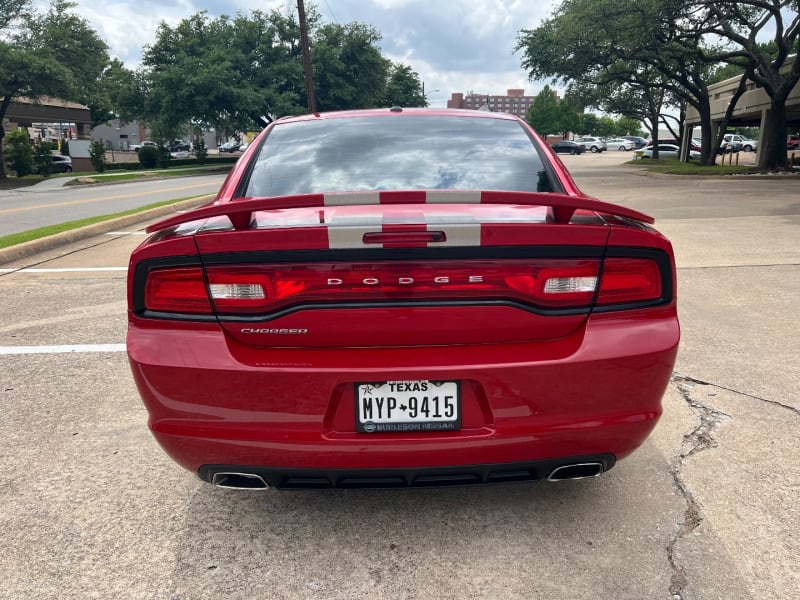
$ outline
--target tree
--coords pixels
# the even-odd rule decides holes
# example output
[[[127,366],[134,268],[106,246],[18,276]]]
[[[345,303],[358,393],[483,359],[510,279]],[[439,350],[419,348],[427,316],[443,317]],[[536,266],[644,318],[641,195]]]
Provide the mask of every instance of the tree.
[[[770,99],[771,105],[762,124],[763,142],[759,152],[759,167],[766,170],[779,169],[784,170],[788,168],[786,145],[787,126],[786,119],[786,101],[800,80],[800,53],[797,48],[800,37],[800,2],[796,0],[751,0],[723,3],[702,0],[696,3],[698,8],[709,13],[709,25],[703,29],[703,34],[718,36],[729,42],[737,51],[736,60],[727,61],[744,68],[746,76],[762,88]],[[771,27],[773,31],[769,47],[759,43],[759,37],[769,31]]]
[[[528,109],[526,116],[526,120],[545,140],[550,133],[563,131],[563,127],[561,126],[562,112],[559,107],[559,101],[557,95],[549,86],[545,85],[541,92],[537,94]]]
[[[597,115],[589,113],[583,113],[580,117],[581,135],[594,135],[598,127],[598,119]]]
[[[576,107],[576,101],[567,93],[559,104],[559,132],[564,138],[570,133],[574,133],[580,128],[581,122],[581,116]]]
[[[90,160],[95,170],[100,173],[104,173],[106,166],[106,148],[102,141],[96,140],[91,143],[89,150]]]
[[[305,113],[307,106],[299,27],[294,13],[252,11],[232,18],[224,15],[213,20],[203,11],[173,26],[162,23],[152,44],[144,50],[142,68],[131,81],[117,73],[113,81],[122,80],[122,90],[132,90],[143,99],[139,117],[161,136],[156,139],[170,140],[178,131],[185,131],[190,123],[226,132],[253,130],[280,116]],[[316,105],[321,111],[383,106],[390,102],[411,106],[423,105],[418,75],[405,65],[395,65],[382,56],[377,44],[381,36],[371,27],[358,23],[321,25],[318,11],[312,6],[306,9],[310,38]]]
[[[741,2],[720,2],[713,0],[565,0],[551,17],[538,28],[519,32],[517,49],[524,52],[523,65],[534,79],[544,76],[602,86],[615,82],[633,85],[645,92],[663,90],[669,94],[661,100],[678,105],[682,112],[688,103],[698,111],[703,142],[701,164],[712,164],[738,98],[745,92],[747,79],[755,81],[770,97],[772,106],[763,125],[765,144],[759,156],[759,166],[766,169],[785,168],[785,100],[800,78],[800,55],[797,51],[800,21],[798,0],[748,0]],[[740,76],[739,85],[729,100],[729,105],[715,137],[708,86],[721,64],[734,65]],[[769,29],[775,30],[771,43],[774,51],[765,50],[758,40]],[[655,134],[661,117],[654,119],[651,114],[650,121]],[[654,97],[647,102],[654,108],[657,104]]]
[[[711,116],[710,101],[705,77],[710,65],[738,55],[705,44],[703,36],[695,33],[704,26],[703,16],[693,15],[689,0],[565,0],[555,12],[553,17],[536,29],[520,31],[517,48],[524,53],[523,65],[532,78],[553,77],[580,83],[583,87],[596,86],[608,90],[614,85],[628,85],[644,99],[648,109],[660,108],[666,98],[665,91],[679,104],[690,103],[699,111],[704,138],[711,140]],[[651,113],[649,119],[656,140],[660,117]],[[716,151],[706,147],[701,162],[713,162]]]
[[[0,123],[5,116],[12,100],[21,96],[35,99],[46,95],[79,102],[86,101],[108,61],[107,46],[82,18],[71,12],[75,5],[65,0],[53,0],[47,12],[43,14],[32,11],[32,2],[24,0],[0,0],[0,51],[0,64],[4,65],[0,73]],[[5,132],[0,126],[0,179],[6,178],[2,149]]]
[[[9,132],[7,139],[7,146],[5,149],[5,157],[11,169],[15,172],[17,177],[23,177],[33,172],[33,149],[27,131],[20,129]]]
[[[110,120],[117,118],[123,123],[128,123],[137,119],[143,113],[143,100],[142,85],[138,74],[134,71],[127,69],[122,62],[115,58],[111,60],[102,73],[92,97],[87,103],[91,110],[92,125],[95,126],[106,123]]]
[[[311,56],[318,110],[322,111],[341,110],[356,108],[372,108],[381,106],[386,96],[386,84],[389,79],[391,61],[383,57],[376,44],[381,37],[377,30],[370,26],[358,23],[351,23],[346,25],[328,24],[321,26],[312,38]]]
[[[630,47],[638,38],[637,25],[631,15],[617,9],[611,1],[566,0],[554,11],[553,16],[534,29],[522,29],[518,35],[516,49],[523,53],[522,64],[532,79],[550,78],[568,85],[567,94],[576,99],[577,106],[594,107],[610,113],[623,115],[645,122],[656,137],[665,91],[656,71],[637,59]],[[579,126],[580,133],[587,134],[594,132],[597,125],[594,115],[589,115],[592,120]],[[643,7],[647,8],[650,0],[643,0]],[[654,14],[654,10],[646,10],[646,15]],[[633,10],[643,10],[642,6]]]
[[[54,143],[46,141],[40,141],[33,147],[33,162],[36,172],[46,178],[51,174],[52,166],[52,151],[56,149],[56,145]]]
[[[417,73],[412,70],[410,66],[397,63],[391,65],[384,98],[382,105],[387,106],[420,107],[427,106],[427,101],[422,92],[421,82]]]
[[[302,111],[302,68],[297,37],[299,29],[293,19],[276,12],[254,11],[248,15],[239,14],[233,19],[225,15],[212,19],[204,12],[197,13],[172,27],[163,22],[159,27],[152,45],[146,48],[142,60],[143,67],[135,79],[144,99],[140,117],[163,136],[162,140],[171,140],[191,122],[222,131],[251,130],[276,117]]]

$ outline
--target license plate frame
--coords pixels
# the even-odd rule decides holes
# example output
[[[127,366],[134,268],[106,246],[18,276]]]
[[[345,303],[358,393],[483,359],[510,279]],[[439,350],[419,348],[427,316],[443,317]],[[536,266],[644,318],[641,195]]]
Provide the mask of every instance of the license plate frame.
[[[376,382],[354,382],[355,430],[364,433],[447,432],[460,430],[462,425],[462,397],[460,380],[396,380]]]

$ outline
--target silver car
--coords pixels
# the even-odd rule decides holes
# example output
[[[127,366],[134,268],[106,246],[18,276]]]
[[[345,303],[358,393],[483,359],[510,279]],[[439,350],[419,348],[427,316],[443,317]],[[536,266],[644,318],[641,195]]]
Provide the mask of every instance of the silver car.
[[[605,140],[598,137],[588,136],[584,136],[573,140],[577,144],[583,145],[586,150],[596,153],[605,151],[608,147]]]
[[[611,149],[616,149],[620,151],[628,151],[634,149],[636,145],[632,140],[621,138],[614,138],[606,141],[607,147]]]

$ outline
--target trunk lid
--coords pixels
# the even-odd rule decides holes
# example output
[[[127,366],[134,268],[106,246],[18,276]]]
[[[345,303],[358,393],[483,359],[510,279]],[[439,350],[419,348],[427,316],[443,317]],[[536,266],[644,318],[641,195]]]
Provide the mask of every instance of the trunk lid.
[[[552,194],[511,194],[506,202],[472,202],[476,194],[449,192],[436,196],[436,201],[408,202],[408,197],[392,196],[397,202],[372,201],[376,194],[343,194],[325,198],[322,205],[276,208],[256,202],[243,214],[222,212],[206,221],[194,235],[212,297],[212,306],[222,327],[230,336],[243,344],[274,347],[374,347],[532,342],[562,338],[575,332],[587,320],[594,294],[574,287],[598,275],[610,229],[599,212],[583,208],[561,209],[552,207],[566,197]],[[545,280],[552,282],[554,289],[545,291]],[[587,199],[566,198],[575,204]]]

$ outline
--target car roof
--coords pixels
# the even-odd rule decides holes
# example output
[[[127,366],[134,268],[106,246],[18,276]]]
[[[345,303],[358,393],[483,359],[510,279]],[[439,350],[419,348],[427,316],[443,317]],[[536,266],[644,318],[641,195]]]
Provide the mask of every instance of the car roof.
[[[275,123],[297,122],[324,119],[354,118],[375,116],[380,117],[419,116],[456,116],[474,118],[487,118],[503,120],[520,120],[516,116],[506,113],[465,109],[418,108],[393,107],[380,109],[364,109],[326,112],[303,115],[281,117]]]

